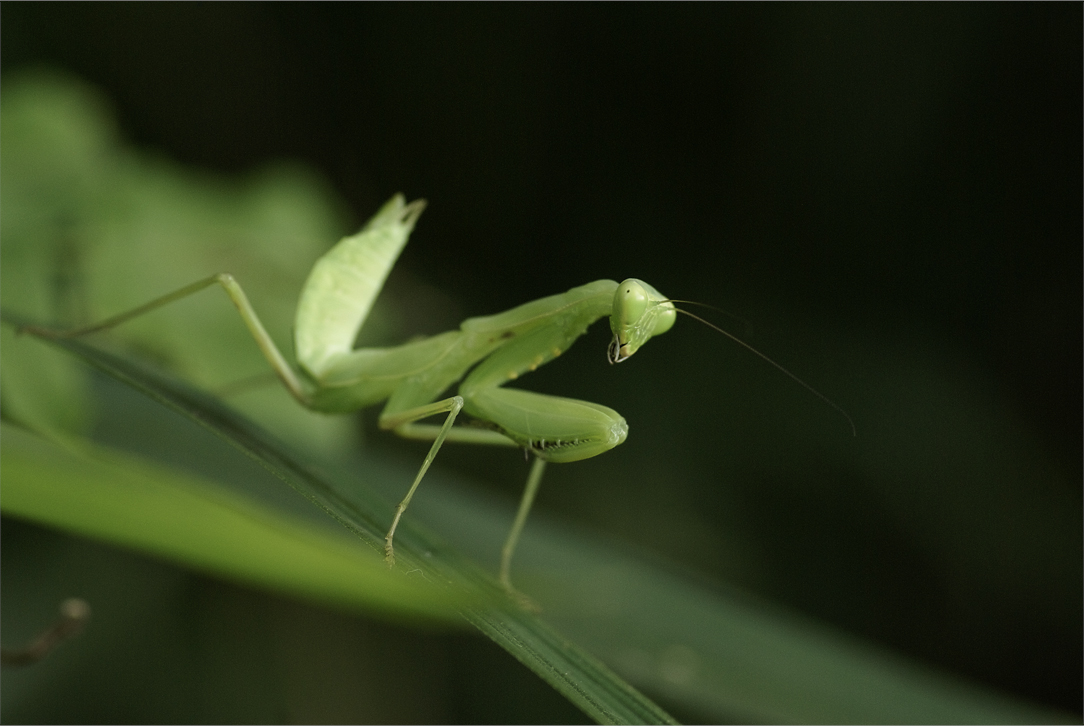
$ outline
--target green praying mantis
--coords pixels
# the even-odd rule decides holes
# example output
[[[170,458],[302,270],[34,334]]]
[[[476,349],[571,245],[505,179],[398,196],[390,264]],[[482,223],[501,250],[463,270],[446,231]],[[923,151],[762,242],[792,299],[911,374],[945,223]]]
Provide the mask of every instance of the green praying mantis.
[[[416,476],[396,510],[384,542],[385,562],[395,564],[394,534],[424,476],[446,441],[521,448],[535,458],[511,529],[502,548],[499,581],[511,593],[510,564],[547,462],[572,462],[596,456],[624,442],[629,428],[620,413],[600,404],[503,387],[507,383],[548,363],[567,349],[597,320],[608,315],[613,338],[606,353],[611,364],[627,360],[652,338],[672,328],[678,311],[700,320],[641,280],[600,280],[493,315],[466,319],[456,330],[389,348],[353,348],[357,335],[426,204],[423,199],[408,203],[397,194],[356,234],[343,239],[316,262],[301,292],[293,332],[297,369],[291,366],[270,338],[237,281],[228,273],[216,274],[96,324],[63,332],[32,327],[31,332],[48,337],[74,337],[108,329],[218,283],[225,290],[278,378],[301,405],[326,414],[351,412],[386,401],[378,426],[406,438],[433,442]],[[843,410],[756,350],[734,338],[836,408],[850,421]],[[462,411],[483,426],[453,426]],[[444,415],[442,424],[418,423],[426,418]],[[440,397],[459,381],[456,395]]]

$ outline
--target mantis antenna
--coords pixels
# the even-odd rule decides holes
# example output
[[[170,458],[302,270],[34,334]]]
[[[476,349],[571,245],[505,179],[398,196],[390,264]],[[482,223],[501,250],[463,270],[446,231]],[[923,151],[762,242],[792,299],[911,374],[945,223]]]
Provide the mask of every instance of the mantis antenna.
[[[852,431],[852,436],[856,437],[856,427],[851,417],[844,409],[781,365],[731,333],[712,323],[688,311],[675,307],[675,311],[685,315],[724,335],[773,366],[799,384],[834,409],[846,419]],[[671,300],[664,302],[698,305],[715,309],[719,309],[707,304],[685,300]]]

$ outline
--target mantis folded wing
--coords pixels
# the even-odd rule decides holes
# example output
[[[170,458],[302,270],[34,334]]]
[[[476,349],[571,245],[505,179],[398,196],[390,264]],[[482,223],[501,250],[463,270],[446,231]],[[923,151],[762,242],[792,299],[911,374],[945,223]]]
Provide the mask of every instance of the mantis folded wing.
[[[624,442],[628,424],[615,410],[598,404],[502,387],[508,382],[543,365],[569,348],[597,320],[608,315],[614,337],[607,354],[612,364],[628,359],[649,339],[670,329],[676,317],[675,306],[648,284],[634,278],[620,282],[600,280],[490,316],[466,319],[459,329],[395,347],[353,349],[355,339],[426,203],[421,199],[408,204],[397,194],[355,235],[345,238],[317,261],[301,293],[295,325],[296,372],[274,345],[237,281],[227,273],[214,275],[91,327],[59,332],[33,328],[33,333],[53,337],[71,337],[109,328],[217,283],[227,292],[269,363],[292,395],[304,406],[323,413],[347,413],[386,401],[378,425],[407,438],[434,442],[404,499],[399,503],[385,540],[385,561],[394,566],[394,535],[400,519],[444,441],[520,447],[536,457],[514,524],[502,550],[500,581],[511,592],[510,561],[547,462],[571,462],[596,456]],[[485,424],[486,428],[453,426],[461,410]],[[445,417],[441,425],[418,423],[437,414]],[[458,382],[457,395],[440,398]]]

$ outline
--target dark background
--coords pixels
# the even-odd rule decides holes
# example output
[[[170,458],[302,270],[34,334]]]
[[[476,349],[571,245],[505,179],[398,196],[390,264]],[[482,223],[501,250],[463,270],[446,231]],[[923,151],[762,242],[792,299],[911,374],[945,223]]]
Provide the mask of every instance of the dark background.
[[[612,404],[630,419],[629,465],[651,471],[651,459],[680,459],[682,468],[660,500],[657,481],[626,481],[620,494],[591,487],[602,468],[547,486],[539,505],[588,521],[599,511],[624,513],[624,524],[603,524],[613,536],[634,538],[668,497],[693,501],[723,545],[755,549],[690,564],[907,653],[1021,695],[1079,712],[1081,701],[1080,490],[1081,486],[1082,16],[1081,5],[320,5],[4,4],[2,32],[3,72],[44,64],[69,70],[101,88],[115,102],[126,137],[184,163],[226,172],[245,172],[271,159],[301,159],[326,174],[359,223],[396,190],[431,203],[400,265],[455,298],[458,308],[416,323],[420,332],[434,333],[464,316],[491,313],[598,278],[642,277],[670,296],[716,304],[749,323],[720,320],[845,408],[858,424],[857,440],[835,413],[751,356],[688,320],[621,368],[604,369],[605,333],[589,336],[572,367],[540,372],[534,388]],[[1036,476],[1073,523],[1052,554],[1040,547],[1026,556],[1051,566],[1040,586],[1011,580],[1024,566],[1001,560],[1023,535],[1008,532],[1005,550],[987,549],[983,574],[955,579],[912,534],[923,512],[943,507],[930,482],[955,482],[951,473],[908,473],[909,447],[891,448],[893,432],[951,427],[935,408],[909,412],[907,388],[885,394],[886,383],[915,370],[953,388],[980,391],[1025,445]],[[486,456],[458,451],[446,461],[496,481]],[[894,457],[900,479],[864,477],[862,463]],[[806,473],[803,484],[755,462],[780,457]],[[980,488],[956,503],[964,509],[998,501]],[[720,487],[736,471],[744,482]]]

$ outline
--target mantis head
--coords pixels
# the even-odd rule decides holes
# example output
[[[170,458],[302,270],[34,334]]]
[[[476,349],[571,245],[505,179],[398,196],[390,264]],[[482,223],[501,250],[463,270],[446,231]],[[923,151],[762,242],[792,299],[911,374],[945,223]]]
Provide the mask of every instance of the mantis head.
[[[610,364],[621,362],[632,356],[647,340],[670,329],[676,320],[676,310],[674,305],[654,288],[641,280],[629,278],[619,284],[615,293],[610,323],[614,336],[607,353]]]

